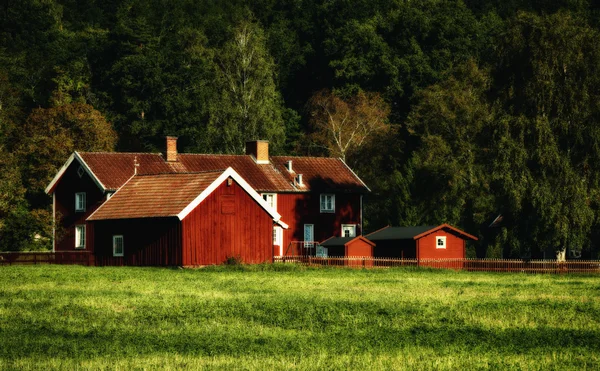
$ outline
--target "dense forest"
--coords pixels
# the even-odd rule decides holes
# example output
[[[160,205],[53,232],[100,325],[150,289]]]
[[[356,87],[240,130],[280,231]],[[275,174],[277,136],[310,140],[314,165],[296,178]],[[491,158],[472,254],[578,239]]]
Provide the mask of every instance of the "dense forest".
[[[51,201],[43,189],[72,151],[163,151],[165,135],[178,135],[180,152],[242,153],[246,139],[269,139],[273,153],[342,157],[373,190],[365,199],[366,231],[386,225],[420,225],[450,223],[480,237],[478,256],[532,257],[545,250],[580,249],[589,256],[600,242],[600,6],[591,0],[440,0],[418,1],[394,0],[259,0],[251,1],[171,0],[2,0],[0,8],[0,251],[45,248],[51,235]],[[499,215],[501,222],[489,227]]]

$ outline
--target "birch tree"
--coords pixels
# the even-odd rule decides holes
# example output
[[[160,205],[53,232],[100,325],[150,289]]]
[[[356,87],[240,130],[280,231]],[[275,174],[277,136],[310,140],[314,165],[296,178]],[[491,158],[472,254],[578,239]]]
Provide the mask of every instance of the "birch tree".
[[[263,32],[258,24],[251,22],[243,22],[235,28],[232,39],[216,54],[216,88],[215,96],[210,105],[210,116],[209,129],[214,139],[214,149],[219,152],[234,153],[244,153],[246,140],[263,139],[269,140],[275,151],[283,145],[285,138],[285,127],[282,117],[282,98],[276,86],[274,73],[275,65],[267,50]]]
[[[326,150],[330,156],[338,157],[345,161],[349,155],[358,150],[376,134],[388,130],[389,126],[387,120],[391,109],[379,94],[361,92],[347,100],[342,99],[329,90],[321,90],[312,96],[309,102],[310,121],[313,132],[311,138],[314,144]]]

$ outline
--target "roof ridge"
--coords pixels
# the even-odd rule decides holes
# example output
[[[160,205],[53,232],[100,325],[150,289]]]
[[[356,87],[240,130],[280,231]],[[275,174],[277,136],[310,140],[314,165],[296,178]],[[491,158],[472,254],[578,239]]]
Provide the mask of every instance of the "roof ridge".
[[[178,155],[184,155],[203,156],[231,156],[244,157],[249,156],[251,155],[241,154],[221,154],[203,153],[178,153]]]
[[[178,172],[162,172],[156,173],[138,174],[135,176],[139,176],[143,177],[148,176],[171,175],[192,175],[203,174],[218,173],[222,173],[228,168],[223,168],[225,169],[208,170],[204,171],[200,171]]]
[[[162,153],[158,152],[122,152],[112,151],[114,152],[106,151],[75,151],[81,154],[100,154],[104,155],[108,154],[113,155],[111,154],[128,155],[158,155],[162,156]]]
[[[298,158],[317,159],[323,159],[340,160],[341,162],[341,159],[337,157],[333,157],[317,156],[304,156],[286,155],[277,155],[273,156],[269,156],[272,158],[280,158],[287,157]]]

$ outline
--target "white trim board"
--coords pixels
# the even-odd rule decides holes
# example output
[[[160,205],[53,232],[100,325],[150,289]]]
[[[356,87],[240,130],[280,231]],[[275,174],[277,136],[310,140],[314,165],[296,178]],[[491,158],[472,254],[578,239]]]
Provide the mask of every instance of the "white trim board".
[[[76,159],[79,163],[92,179],[101,190],[103,193],[106,191],[106,187],[102,183],[95,175],[77,151],[74,151],[65,163],[59,170],[48,186],[46,188],[44,193],[49,194],[56,184],[61,178],[72,162]]]
[[[181,220],[182,220],[227,179],[230,177],[238,183],[262,208],[266,210],[276,223],[277,223],[285,229],[289,229],[289,226],[281,220],[281,215],[271,208],[258,192],[257,193],[233,168],[229,167],[188,205],[176,216]]]

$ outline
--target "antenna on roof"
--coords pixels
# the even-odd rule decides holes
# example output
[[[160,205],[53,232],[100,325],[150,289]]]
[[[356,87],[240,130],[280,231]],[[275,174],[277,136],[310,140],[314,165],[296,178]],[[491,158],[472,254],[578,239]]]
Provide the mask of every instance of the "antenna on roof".
[[[138,171],[139,164],[137,160],[137,156],[135,156],[134,159],[134,175],[137,175],[137,169]]]

